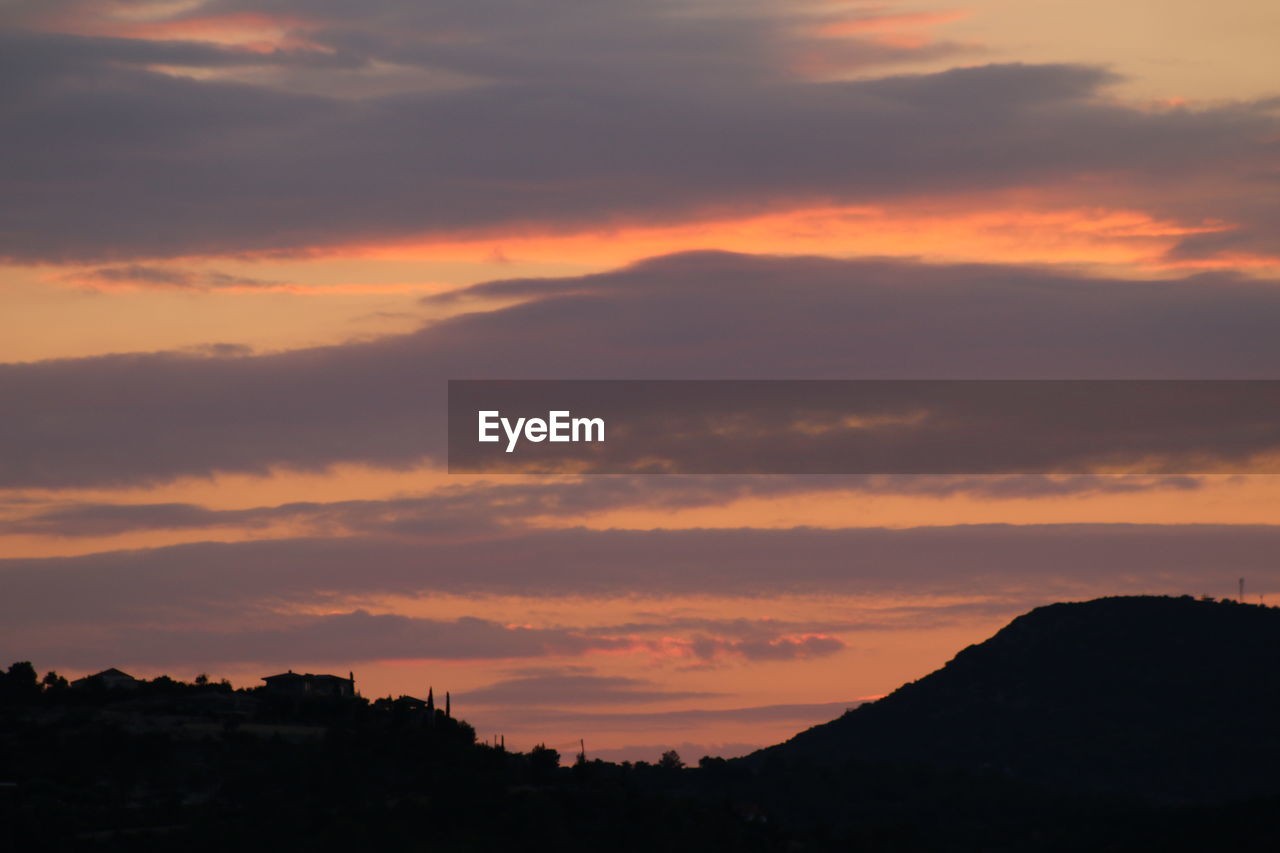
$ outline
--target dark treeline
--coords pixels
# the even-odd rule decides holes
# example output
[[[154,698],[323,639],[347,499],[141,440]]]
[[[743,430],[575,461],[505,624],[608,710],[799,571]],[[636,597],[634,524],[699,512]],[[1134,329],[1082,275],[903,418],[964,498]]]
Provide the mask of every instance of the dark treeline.
[[[72,687],[56,676],[38,680],[30,663],[21,662],[0,677],[0,849],[26,851],[77,848],[100,850],[359,849],[391,843],[402,849],[477,851],[553,847],[568,850],[772,850],[777,846],[762,826],[744,819],[727,803],[673,794],[683,773],[674,762],[622,766],[593,761],[563,767],[558,752],[543,746],[524,754],[477,742],[472,726],[415,700],[273,696],[261,688],[235,691],[225,682],[186,683],[163,677],[122,689],[91,685]]]

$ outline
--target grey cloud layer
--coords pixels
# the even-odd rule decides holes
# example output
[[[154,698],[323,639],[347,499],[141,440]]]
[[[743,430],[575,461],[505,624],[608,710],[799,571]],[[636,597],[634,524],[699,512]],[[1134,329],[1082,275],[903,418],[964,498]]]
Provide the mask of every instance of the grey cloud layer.
[[[469,542],[429,543],[350,538],[200,544],[62,558],[0,560],[0,644],[16,655],[63,667],[91,668],[105,661],[158,667],[246,662],[289,666],[303,661],[342,667],[362,661],[408,659],[468,660],[573,658],[596,652],[647,654],[685,666],[822,658],[844,651],[850,636],[1003,618],[1048,601],[1122,593],[1226,594],[1243,575],[1252,588],[1272,593],[1280,582],[1274,556],[1280,544],[1280,528],[1264,526],[988,525],[943,528],[815,530],[554,531]],[[973,602],[855,611],[843,619],[780,620],[649,616],[606,626],[513,626],[482,617],[435,619],[355,610],[305,616],[314,609],[333,611],[382,596],[462,595],[482,614],[488,595],[585,600],[630,598],[640,591],[649,596],[706,596],[714,598],[892,596],[966,597]]]
[[[237,663],[286,664],[301,661],[327,664],[410,659],[463,660],[546,657],[552,655],[575,656],[591,651],[624,649],[630,641],[625,638],[584,635],[571,629],[510,627],[481,618],[465,617],[454,620],[425,619],[357,610],[319,617],[261,616],[247,619],[245,613],[222,613],[216,618],[171,625],[101,625],[86,617],[80,623],[49,630],[56,618],[46,617],[41,625],[29,626],[21,635],[4,638],[11,647],[25,646],[34,657],[60,661],[63,666],[93,667],[102,660],[154,667]]]
[[[756,257],[721,253],[693,253],[659,258],[611,273],[576,278],[502,282],[473,288],[471,295],[519,296],[526,301],[508,308],[465,314],[412,334],[359,343],[259,356],[208,358],[150,353],[0,366],[0,397],[11,416],[0,422],[0,487],[139,483],[221,471],[266,472],[276,465],[314,470],[345,461],[400,468],[443,458],[445,382],[451,378],[1276,378],[1280,371],[1280,291],[1273,284],[1211,274],[1155,283],[1088,278],[1042,270],[974,265],[933,266],[900,261]]]
[[[449,383],[449,472],[774,474],[993,474],[1122,470],[1176,474],[1231,472],[1280,473],[1280,463],[1268,461],[1271,454],[1280,456],[1280,382],[1160,381],[1091,382],[1065,381],[1004,382],[888,381],[580,381]],[[590,416],[609,428],[607,442],[503,442],[498,413],[509,423],[521,418],[546,418],[549,409]],[[492,413],[493,442],[476,442],[477,413]]]
[[[663,689],[650,680],[619,676],[602,676],[581,672],[550,669],[544,672],[520,675],[465,692],[459,696],[470,704],[522,707],[551,705],[638,704],[687,699],[702,699],[717,695],[713,693]]]
[[[780,661],[827,657],[847,648],[842,639],[818,634],[819,625],[803,636],[789,636],[786,625],[775,625],[766,620],[732,620],[722,635],[716,619],[703,620],[692,630],[680,623],[579,628],[567,626],[535,627],[508,625],[483,618],[432,619],[357,610],[320,616],[304,616],[266,612],[247,604],[238,611],[209,612],[178,621],[146,623],[157,614],[138,607],[133,619],[116,622],[83,618],[72,625],[47,612],[37,624],[24,624],[13,634],[0,628],[0,640],[30,658],[57,661],[60,666],[91,667],[101,660],[152,667],[246,663],[283,666],[298,662],[345,666],[368,661],[411,660],[462,661],[509,659],[573,658],[595,652],[663,655],[675,650],[692,665],[707,667],[729,662]],[[562,697],[567,692],[599,702],[638,702],[700,697],[708,694],[645,691],[632,681],[570,674],[521,676],[474,694],[473,701],[500,704],[520,692],[533,705],[552,688]]]
[[[138,531],[215,529],[220,528],[262,529],[279,522],[302,522],[319,531],[445,538],[465,537],[497,530],[514,530],[542,517],[562,518],[636,507],[673,510],[726,504],[736,499],[847,492],[943,497],[964,495],[978,498],[1007,499],[1195,490],[1204,480],[1186,477],[1077,476],[942,477],[930,476],[849,477],[845,476],[687,477],[679,475],[659,478],[599,476],[577,481],[557,480],[515,485],[488,483],[476,486],[447,488],[425,496],[379,500],[304,502],[229,510],[184,503],[131,504],[74,502],[14,504],[8,508],[16,517],[0,523],[0,534],[30,534],[69,537],[109,536]]]
[[[196,273],[176,268],[167,268],[133,264],[117,267],[107,267],[68,276],[69,280],[81,284],[108,286],[123,284],[138,286],[206,290],[227,287],[252,288],[280,286],[283,282],[267,281],[213,271]]]
[[[1273,556],[1280,543],[1280,527],[1249,525],[1084,525],[985,525],[908,529],[591,531],[575,529],[529,533],[467,542],[428,542],[355,537],[196,544],[72,557],[0,560],[0,622],[15,633],[41,626],[52,631],[81,622],[102,626],[161,625],[207,618],[228,619],[307,606],[334,606],[354,597],[443,594],[607,598],[631,595],[749,597],[785,595],[917,594],[978,596],[1043,601],[1086,593],[1138,591],[1202,593],[1234,589],[1234,579],[1245,574],[1265,591],[1280,580]]]
[[[294,93],[267,86],[172,77],[144,70],[153,63],[224,68],[254,61],[243,53],[189,43],[67,37],[13,30],[0,48],[12,86],[0,131],[0,255],[27,261],[75,261],[311,248],[315,245],[536,224],[551,227],[598,226],[601,221],[670,221],[716,211],[758,212],[803,204],[862,203],[899,197],[1057,184],[1105,174],[1160,209],[1168,185],[1192,179],[1238,189],[1269,168],[1267,142],[1278,126],[1265,103],[1164,112],[1128,109],[1096,96],[1110,78],[1103,70],[1067,65],[967,67],[937,74],[837,83],[799,83],[787,68],[802,54],[824,54],[843,67],[892,60],[903,52],[865,41],[800,38],[793,19],[766,15],[736,17],[678,14],[680,5],[575,2],[455,4],[359,3],[360,14],[308,4],[234,4],[238,8],[315,16],[323,23],[302,33],[322,50],[276,51],[257,62],[295,73],[383,63],[469,75],[480,85],[353,99]],[[1275,207],[1264,200],[1243,211],[1227,189],[1185,212],[1191,219],[1245,217],[1247,229],[1231,238],[1248,244],[1262,239]]]

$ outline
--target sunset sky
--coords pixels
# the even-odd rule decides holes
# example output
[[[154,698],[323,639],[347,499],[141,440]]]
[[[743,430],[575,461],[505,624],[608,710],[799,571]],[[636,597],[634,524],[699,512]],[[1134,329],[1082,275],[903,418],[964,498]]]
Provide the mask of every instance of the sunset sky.
[[[1280,378],[1280,5],[1262,0],[973,0],[968,3],[806,0],[0,0],[0,653],[73,677],[115,665],[137,676],[210,674],[247,687],[280,670],[353,673],[365,697],[451,691],[456,713],[519,750],[539,742],[608,759],[739,753],[777,741],[928,672],[1029,608],[1052,601],[1139,592],[1231,596],[1244,576],[1250,601],[1280,593],[1280,476],[450,476],[442,443],[447,379]]]

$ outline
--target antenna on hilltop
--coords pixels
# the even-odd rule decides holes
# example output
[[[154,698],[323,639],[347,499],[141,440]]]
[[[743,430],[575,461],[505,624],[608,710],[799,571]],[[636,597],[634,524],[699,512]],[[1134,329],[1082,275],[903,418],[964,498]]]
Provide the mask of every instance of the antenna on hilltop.
[[[1244,601],[1244,593],[1245,579],[1240,577],[1239,582],[1239,594],[1238,599],[1242,604]]]

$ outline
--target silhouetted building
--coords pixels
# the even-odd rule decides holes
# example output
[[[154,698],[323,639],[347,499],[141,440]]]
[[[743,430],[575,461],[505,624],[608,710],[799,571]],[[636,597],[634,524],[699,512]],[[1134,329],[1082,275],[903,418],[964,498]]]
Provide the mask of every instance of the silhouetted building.
[[[71,686],[75,688],[100,687],[111,689],[129,689],[136,688],[141,682],[125,672],[113,667],[91,675],[72,681]]]
[[[426,700],[406,695],[402,695],[397,699],[393,700],[391,704],[395,707],[404,710],[415,712],[426,713],[428,709]]]
[[[349,673],[348,678],[327,674],[298,674],[290,670],[286,673],[263,677],[267,692],[278,695],[310,697],[335,697],[348,698],[355,696],[354,675]]]

